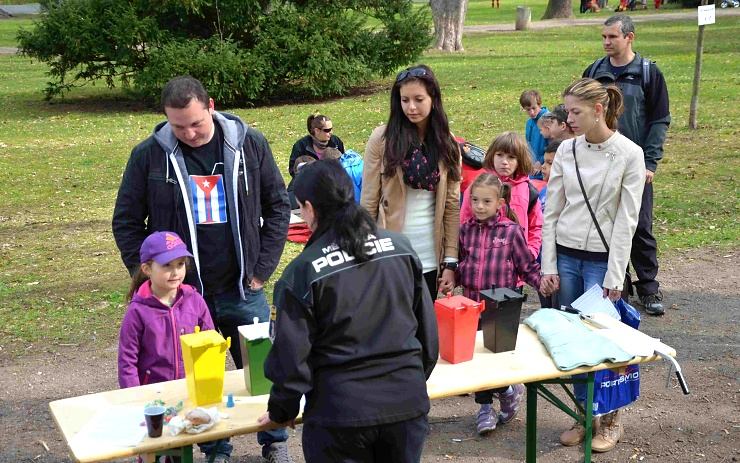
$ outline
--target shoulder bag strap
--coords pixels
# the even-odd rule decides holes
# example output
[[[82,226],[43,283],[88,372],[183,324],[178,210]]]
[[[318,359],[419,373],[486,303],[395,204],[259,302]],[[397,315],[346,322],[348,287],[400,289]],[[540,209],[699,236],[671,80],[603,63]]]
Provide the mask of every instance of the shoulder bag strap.
[[[607,252],[609,252],[609,247],[597,220],[586,193],[581,177],[576,156],[576,139],[573,139],[572,152],[574,159],[577,176],[580,188],[594,224]]]

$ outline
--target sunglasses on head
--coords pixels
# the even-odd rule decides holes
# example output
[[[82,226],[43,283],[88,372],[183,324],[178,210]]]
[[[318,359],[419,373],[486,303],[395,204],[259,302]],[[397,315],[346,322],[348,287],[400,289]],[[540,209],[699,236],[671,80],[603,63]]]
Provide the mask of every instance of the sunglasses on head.
[[[422,77],[428,75],[427,71],[423,68],[419,67],[405,70],[398,74],[396,79],[396,83],[402,82],[404,80],[410,77]]]

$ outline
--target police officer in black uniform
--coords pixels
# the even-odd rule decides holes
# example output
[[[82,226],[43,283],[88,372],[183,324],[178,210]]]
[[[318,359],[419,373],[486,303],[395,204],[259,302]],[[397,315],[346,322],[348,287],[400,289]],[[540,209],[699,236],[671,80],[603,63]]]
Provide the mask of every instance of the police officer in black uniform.
[[[428,428],[427,416],[430,406],[425,384],[438,358],[437,326],[431,298],[424,282],[420,261],[403,235],[378,229],[368,213],[355,203],[352,183],[339,162],[326,160],[313,163],[303,168],[295,180],[295,192],[304,218],[314,233],[303,252],[290,263],[275,286],[273,346],[265,364],[265,374],[273,383],[267,413],[259,421],[266,427],[292,424],[299,411],[301,396],[307,397],[303,418],[303,449],[306,462],[419,462]]]

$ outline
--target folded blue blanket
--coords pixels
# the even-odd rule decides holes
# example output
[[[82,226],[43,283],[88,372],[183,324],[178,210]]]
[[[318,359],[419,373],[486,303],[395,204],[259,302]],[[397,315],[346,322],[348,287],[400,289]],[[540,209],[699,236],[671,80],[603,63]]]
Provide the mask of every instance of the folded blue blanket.
[[[544,344],[557,367],[564,372],[583,366],[593,366],[605,361],[614,362],[623,362],[632,359],[633,355],[626,352],[612,341],[598,334],[598,330],[593,330],[587,327],[578,315],[568,313],[553,309],[540,309],[524,320],[525,324],[531,327],[537,334],[540,341]]]

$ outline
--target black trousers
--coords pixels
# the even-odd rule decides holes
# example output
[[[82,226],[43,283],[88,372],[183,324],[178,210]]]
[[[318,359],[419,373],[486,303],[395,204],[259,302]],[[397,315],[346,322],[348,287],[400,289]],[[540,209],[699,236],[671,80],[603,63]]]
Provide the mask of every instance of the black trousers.
[[[632,241],[631,258],[631,264],[637,278],[632,284],[636,289],[638,296],[645,296],[657,293],[659,288],[659,283],[656,279],[659,267],[657,257],[657,243],[652,233],[653,211],[653,183],[645,184],[637,227]]]
[[[415,463],[420,461],[424,444],[429,428],[426,414],[417,418],[390,424],[362,427],[326,427],[309,424],[303,424],[302,445],[306,463],[324,463],[328,462],[339,463]]]
[[[426,283],[430,293],[432,301],[436,300],[438,293],[437,288],[438,290],[438,284],[437,280],[438,276],[438,272],[436,270],[432,270],[423,274],[424,279]]]
[[[541,293],[538,292],[539,301],[540,301],[541,308],[559,308],[558,293],[556,292],[549,296],[545,296]]]

